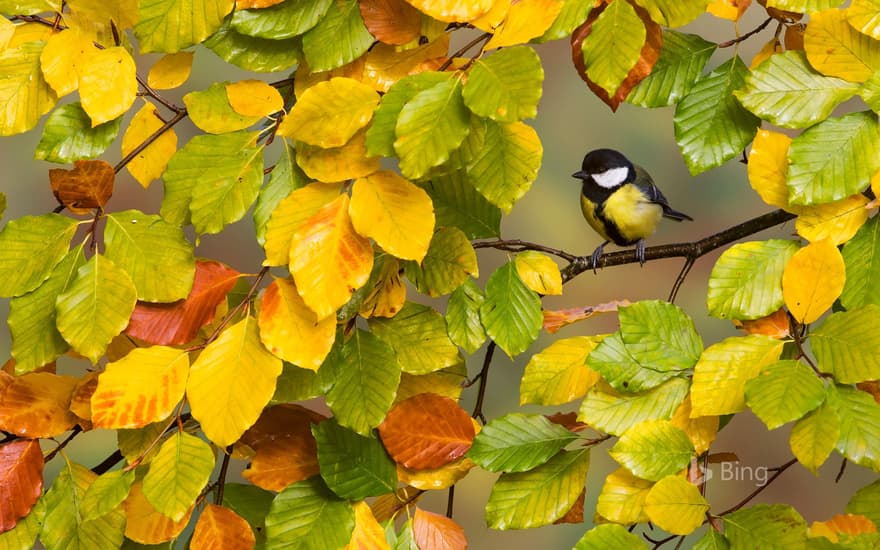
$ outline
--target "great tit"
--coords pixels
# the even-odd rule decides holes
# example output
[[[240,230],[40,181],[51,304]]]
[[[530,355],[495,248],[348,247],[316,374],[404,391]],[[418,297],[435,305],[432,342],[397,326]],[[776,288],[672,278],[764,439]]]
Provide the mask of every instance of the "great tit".
[[[634,164],[620,152],[610,149],[598,149],[587,153],[582,162],[582,169],[571,176],[582,180],[581,203],[582,212],[589,225],[606,240],[591,255],[594,271],[603,254],[604,246],[612,241],[619,246],[636,245],[636,258],[644,265],[645,239],[654,233],[662,216],[677,221],[687,220],[694,221],[691,217],[670,207],[667,200],[644,169]]]

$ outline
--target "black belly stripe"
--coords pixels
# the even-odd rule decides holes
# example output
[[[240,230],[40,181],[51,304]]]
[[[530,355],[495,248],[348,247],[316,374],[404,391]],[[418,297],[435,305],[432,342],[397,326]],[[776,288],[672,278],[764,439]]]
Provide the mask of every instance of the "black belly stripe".
[[[634,244],[638,241],[632,241],[624,238],[618,229],[604,214],[604,204],[614,191],[584,182],[582,186],[582,194],[595,205],[594,215],[602,222],[607,236],[618,246],[626,246]]]

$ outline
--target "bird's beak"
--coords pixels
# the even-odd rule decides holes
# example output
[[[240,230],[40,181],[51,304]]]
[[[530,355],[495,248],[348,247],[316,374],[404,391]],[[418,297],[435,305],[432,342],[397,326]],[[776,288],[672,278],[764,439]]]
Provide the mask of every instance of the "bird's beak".
[[[572,174],[572,177],[580,179],[587,179],[590,175],[582,170]]]

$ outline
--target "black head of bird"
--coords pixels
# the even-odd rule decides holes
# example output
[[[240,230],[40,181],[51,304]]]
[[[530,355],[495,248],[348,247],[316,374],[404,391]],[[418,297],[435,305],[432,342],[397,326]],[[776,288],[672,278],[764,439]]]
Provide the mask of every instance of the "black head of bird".
[[[654,233],[661,218],[665,217],[676,221],[693,220],[690,216],[670,208],[667,200],[645,170],[634,164],[620,152],[610,149],[598,149],[588,152],[582,161],[582,169],[572,175],[582,181],[581,202],[582,213],[589,224],[605,241],[592,253],[592,264],[595,270],[602,256],[605,245],[612,241],[619,246],[636,245],[636,256],[642,266],[645,261],[645,239]]]

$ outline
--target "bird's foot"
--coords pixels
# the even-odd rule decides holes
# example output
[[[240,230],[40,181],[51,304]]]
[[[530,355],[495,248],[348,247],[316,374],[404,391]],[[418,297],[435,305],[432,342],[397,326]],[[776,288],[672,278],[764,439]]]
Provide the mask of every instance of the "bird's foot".
[[[604,246],[610,241],[605,241],[595,249],[591,256],[591,262],[593,269],[595,275],[597,272],[598,264],[603,255],[604,251]]]
[[[642,267],[645,262],[645,239],[640,239],[636,245],[636,257]]]

